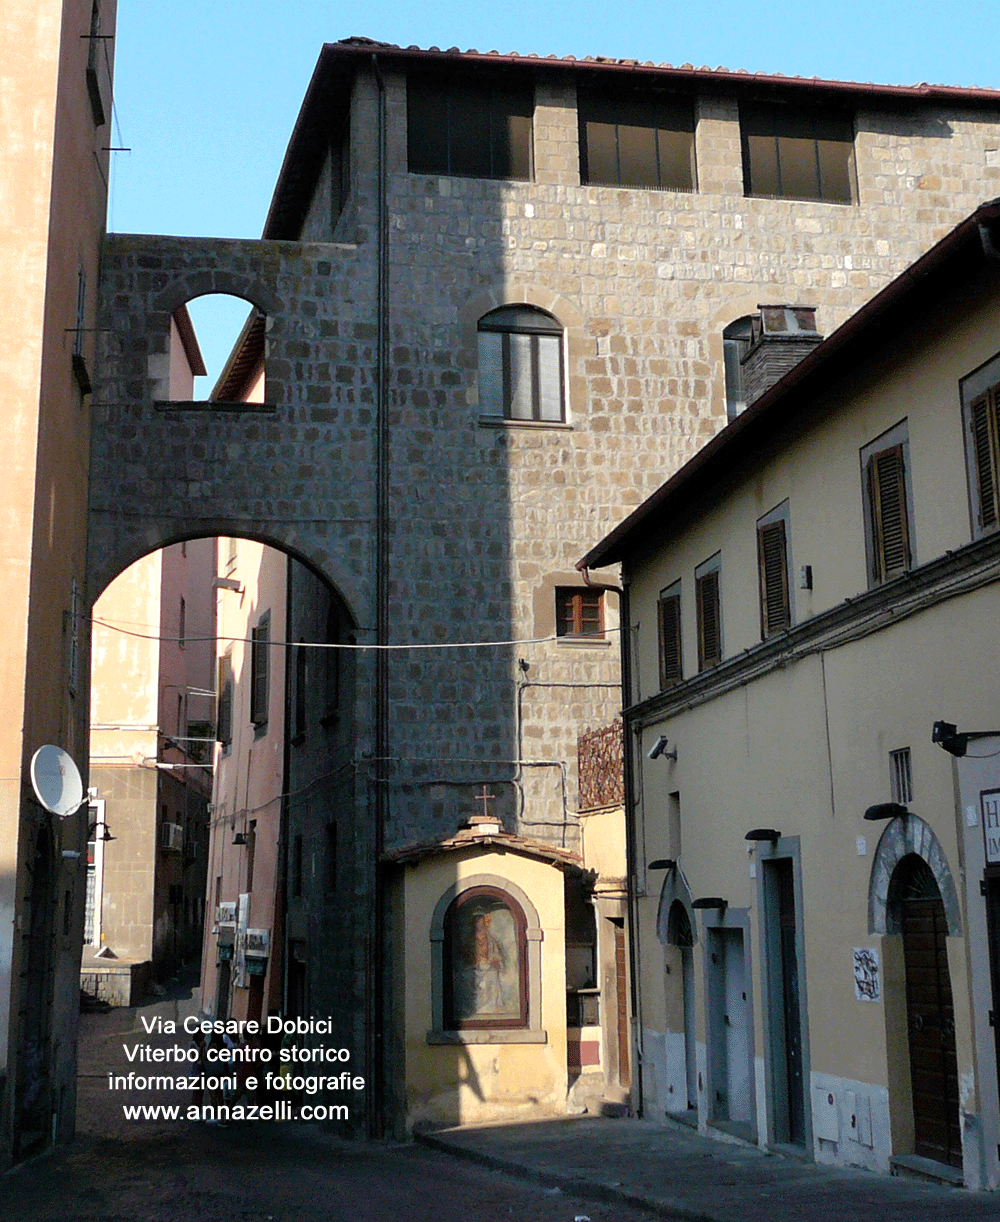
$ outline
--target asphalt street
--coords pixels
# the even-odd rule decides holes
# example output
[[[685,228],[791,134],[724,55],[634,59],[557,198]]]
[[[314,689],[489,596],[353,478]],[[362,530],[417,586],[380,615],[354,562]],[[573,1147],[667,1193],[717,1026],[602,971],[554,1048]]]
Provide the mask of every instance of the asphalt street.
[[[226,1128],[186,1121],[126,1121],[122,1104],[140,1099],[153,1103],[169,1097],[148,1092],[127,1096],[107,1090],[107,1072],[140,1068],[125,1059],[122,1046],[151,1041],[140,1024],[140,1015],[180,1018],[196,1009],[191,992],[141,1008],[81,1016],[78,1136],[72,1146],[33,1160],[0,1177],[0,1222],[342,1222],[386,1222],[572,1222],[583,1217],[595,1222],[650,1222],[654,1214],[615,1203],[598,1204],[577,1200],[557,1188],[523,1182],[503,1171],[474,1165],[451,1155],[414,1145],[376,1145],[339,1140],[311,1124],[284,1122],[235,1123]],[[190,1045],[189,1036],[158,1041]]]

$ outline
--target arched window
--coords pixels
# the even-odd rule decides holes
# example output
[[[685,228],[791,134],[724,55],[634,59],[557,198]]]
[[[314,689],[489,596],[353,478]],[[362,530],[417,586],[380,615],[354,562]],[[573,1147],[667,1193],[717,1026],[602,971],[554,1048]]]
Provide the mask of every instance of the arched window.
[[[746,316],[727,325],[723,332],[725,380],[727,413],[727,421],[733,421],[746,407],[746,396],[742,363],[742,359],[749,349],[752,338],[752,316]]]
[[[482,414],[515,420],[557,423],[564,419],[563,328],[553,316],[529,306],[508,306],[491,311],[478,322],[479,360],[479,403]]]
[[[690,949],[694,943],[693,933],[687,909],[680,899],[675,899],[670,906],[667,924],[667,940],[668,944]]]
[[[528,1026],[528,982],[525,915],[517,902],[497,888],[481,886],[471,888],[458,895],[448,908],[444,925],[444,1025],[447,1030],[470,1028],[522,1028]]]

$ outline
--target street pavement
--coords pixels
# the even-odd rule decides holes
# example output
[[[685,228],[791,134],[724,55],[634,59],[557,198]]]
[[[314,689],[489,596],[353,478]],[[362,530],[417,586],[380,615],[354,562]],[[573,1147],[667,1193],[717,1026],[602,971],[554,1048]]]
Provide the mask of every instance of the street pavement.
[[[413,1144],[397,1145],[342,1141],[311,1124],[287,1122],[232,1123],[225,1128],[187,1121],[128,1121],[121,1105],[139,1100],[155,1104],[171,1097],[150,1092],[126,1096],[108,1090],[107,1073],[143,1068],[124,1059],[122,1044],[191,1044],[188,1036],[150,1038],[141,1026],[140,1016],[180,1019],[197,1009],[197,993],[181,989],[149,1006],[81,1016],[78,1134],[72,1145],[38,1157],[0,1176],[0,1222],[395,1222],[576,1222],[653,1222],[655,1215],[645,1209],[579,1200],[552,1186],[544,1186]]]
[[[912,1180],[847,1169],[825,1168],[796,1158],[702,1136],[678,1123],[583,1117],[542,1122],[453,1129],[418,1135],[421,1144],[458,1155],[484,1166],[519,1175],[529,1182],[562,1190],[593,1201],[650,1209],[661,1217],[696,1222],[895,1222],[962,1222],[1000,1218],[1000,1197]]]
[[[179,1019],[197,1010],[197,992],[179,987],[173,994],[141,1008],[81,1016],[78,1136],[72,1146],[43,1155],[0,1177],[0,1222],[347,1222],[625,1222],[651,1222],[655,1218],[726,1222],[957,1222],[1000,1219],[1000,1197],[857,1171],[823,1168],[795,1158],[703,1137],[677,1123],[589,1117],[446,1130],[420,1134],[418,1143],[400,1145],[347,1142],[302,1122],[262,1122],[221,1127],[186,1121],[126,1121],[122,1102],[167,1100],[155,1094],[125,1096],[108,1090],[107,1074],[129,1068],[122,1045],[188,1043],[187,1037],[149,1037],[140,1023],[142,1016]]]

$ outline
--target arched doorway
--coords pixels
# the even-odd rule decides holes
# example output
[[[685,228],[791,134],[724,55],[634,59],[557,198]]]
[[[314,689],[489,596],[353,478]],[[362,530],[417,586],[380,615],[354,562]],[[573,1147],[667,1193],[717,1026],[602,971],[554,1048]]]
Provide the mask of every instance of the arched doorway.
[[[906,990],[906,1014],[914,1130],[914,1154],[954,1166],[962,1167],[962,1146],[953,1000],[947,958],[948,923],[940,889],[928,862],[914,852],[902,857],[891,876],[887,908],[902,935]]]
[[[693,951],[694,940],[693,931],[686,906],[680,899],[675,899],[670,906],[667,925],[667,942],[678,949],[681,965],[681,986],[682,990],[686,1110],[697,1111],[697,1064],[695,1034],[695,999]]]

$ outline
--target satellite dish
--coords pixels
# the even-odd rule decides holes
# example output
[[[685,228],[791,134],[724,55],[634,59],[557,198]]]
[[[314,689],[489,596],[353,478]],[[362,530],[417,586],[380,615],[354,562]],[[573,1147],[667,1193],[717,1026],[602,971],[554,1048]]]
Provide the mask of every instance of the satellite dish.
[[[65,817],[74,813],[84,802],[84,791],[80,774],[74,762],[67,752],[55,745],[44,745],[37,750],[31,760],[30,773],[35,794],[42,806],[50,812]]]

